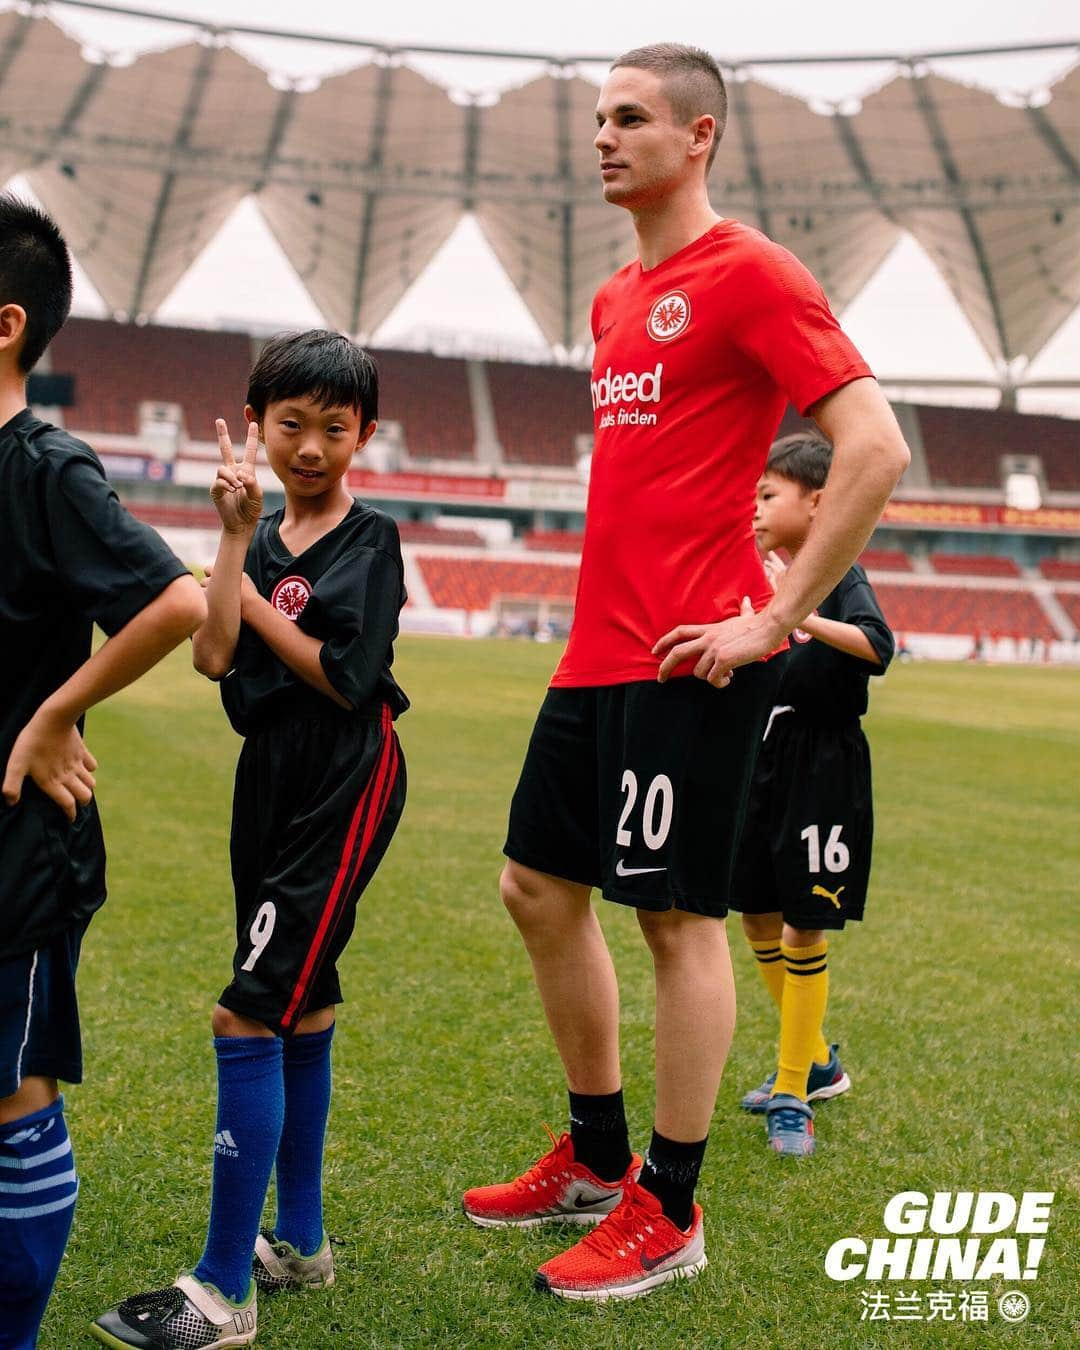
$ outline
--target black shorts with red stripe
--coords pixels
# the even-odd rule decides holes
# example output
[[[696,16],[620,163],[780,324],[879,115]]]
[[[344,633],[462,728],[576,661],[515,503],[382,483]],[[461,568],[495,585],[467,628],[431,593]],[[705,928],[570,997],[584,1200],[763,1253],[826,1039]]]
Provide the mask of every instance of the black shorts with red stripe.
[[[354,929],[356,905],[391,841],[403,810],[406,792],[405,763],[387,706],[369,715],[327,712],[281,718],[247,737],[236,769],[230,852],[238,921],[233,979],[218,1001],[230,1010],[263,1023],[282,1035],[292,1035],[304,1014],[343,1001],[336,963]]]

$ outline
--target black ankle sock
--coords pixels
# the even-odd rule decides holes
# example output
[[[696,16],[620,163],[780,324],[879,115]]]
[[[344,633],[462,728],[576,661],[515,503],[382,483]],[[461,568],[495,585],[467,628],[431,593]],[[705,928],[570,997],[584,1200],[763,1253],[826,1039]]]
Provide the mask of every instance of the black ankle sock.
[[[575,1160],[587,1167],[600,1179],[609,1182],[621,1179],[629,1167],[631,1158],[622,1089],[616,1092],[602,1095],[591,1095],[569,1092],[570,1110],[570,1130]]]
[[[693,1197],[708,1138],[692,1143],[673,1141],[661,1135],[654,1129],[651,1141],[638,1182],[660,1200],[665,1216],[681,1230],[689,1228],[693,1210]]]

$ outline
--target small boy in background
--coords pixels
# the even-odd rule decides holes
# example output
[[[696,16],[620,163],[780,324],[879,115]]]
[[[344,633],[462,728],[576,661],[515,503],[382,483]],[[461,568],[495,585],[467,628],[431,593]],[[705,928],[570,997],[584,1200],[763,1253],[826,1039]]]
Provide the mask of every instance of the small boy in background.
[[[106,1345],[176,1350],[250,1344],[256,1336],[256,1291],[326,1287],[334,1282],[332,1253],[322,1223],[322,1160],[331,1093],[331,1043],[341,990],[335,965],[354,927],[356,905],[394,835],[405,801],[405,766],[392,721],[410,705],[390,672],[400,610],[406,599],[398,531],[393,519],[352,498],[346,477],[354,455],[375,434],[379,379],[373,358],[339,334],[322,330],[273,338],[262,350],[248,382],[246,449],[237,464],[224,420],[217,423],[221,461],[211,495],[223,523],[219,549],[207,583],[208,619],[194,637],[195,668],[221,683],[222,702],[235,730],[245,738],[236,773],[230,841],[238,934],[232,978],[212,1014],[219,1085],[211,1212],[205,1249],[196,1267],[168,1288],[129,1298],[97,1319],[90,1331]],[[284,486],[285,505],[265,518],[255,464],[261,436],[270,467]],[[272,1167],[276,1169],[277,1214],[273,1228],[260,1234],[259,1225]]]
[[[731,908],[743,914],[743,927],[766,985],[781,1014],[778,1069],[741,1100],[744,1110],[765,1114],[769,1147],[780,1154],[808,1157],[815,1149],[812,1101],[835,1097],[850,1088],[850,1080],[822,1033],[829,988],[826,933],[862,919],[871,865],[873,818],[870,756],[859,718],[868,710],[868,677],[883,674],[894,653],[894,641],[863,568],[856,564],[791,638],[777,697],[762,743],[733,882]],[[832,447],[816,435],[798,433],[775,442],[759,485],[754,528],[773,589],[786,569],[776,550],[797,554],[809,534],[830,467]]]

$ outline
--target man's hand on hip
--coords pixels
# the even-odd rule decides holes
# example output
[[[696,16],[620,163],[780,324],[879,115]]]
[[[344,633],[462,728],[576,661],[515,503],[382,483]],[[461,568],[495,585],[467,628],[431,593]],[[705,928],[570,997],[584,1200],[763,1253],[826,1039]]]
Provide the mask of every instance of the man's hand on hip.
[[[730,683],[734,668],[762,659],[776,650],[787,635],[769,616],[768,609],[755,613],[748,597],[744,597],[738,616],[712,624],[680,625],[659,639],[652,650],[654,655],[663,657],[657,676],[659,682],[665,683],[680,666],[692,660],[696,662],[692,675],[721,689]]]

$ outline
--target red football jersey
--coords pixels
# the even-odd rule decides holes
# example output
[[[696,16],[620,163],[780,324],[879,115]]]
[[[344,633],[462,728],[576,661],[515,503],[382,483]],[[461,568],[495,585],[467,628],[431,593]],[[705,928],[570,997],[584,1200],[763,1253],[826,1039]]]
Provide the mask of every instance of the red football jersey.
[[[871,372],[840,328],[813,276],[791,253],[740,222],[722,219],[704,235],[647,272],[637,260],[618,272],[600,289],[594,301],[591,324],[596,347],[591,385],[595,431],[583,548],[573,623],[565,652],[552,680],[554,686],[595,686],[654,679],[659,663],[650,650],[660,637],[680,623],[711,623],[737,614],[744,594],[760,610],[771,597],[752,531],[757,482],[789,399],[802,413],[828,393]]]

